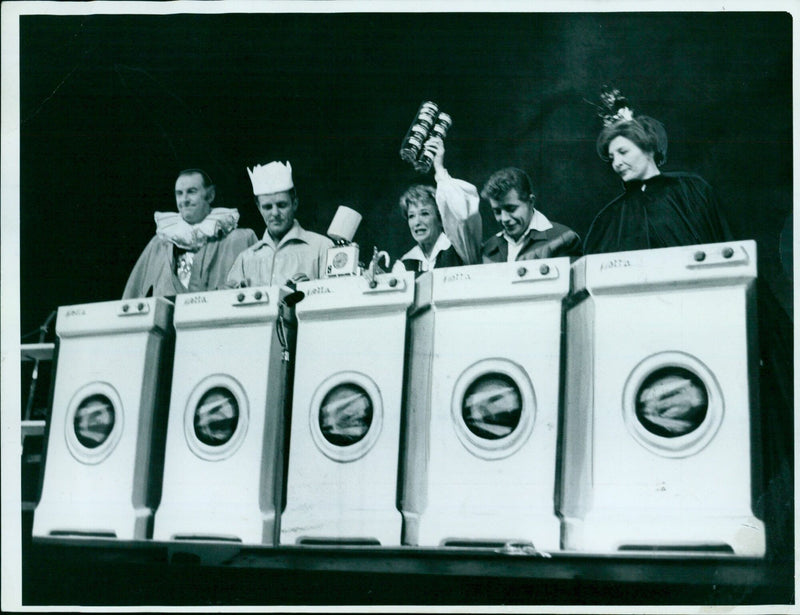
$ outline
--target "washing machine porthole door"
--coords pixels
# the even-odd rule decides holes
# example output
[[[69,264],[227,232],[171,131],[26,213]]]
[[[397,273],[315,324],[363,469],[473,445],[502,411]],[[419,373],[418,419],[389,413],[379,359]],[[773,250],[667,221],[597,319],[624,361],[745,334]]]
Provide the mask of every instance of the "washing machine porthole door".
[[[668,351],[649,356],[636,366],[627,379],[623,393],[623,418],[629,431],[638,442],[646,448],[660,455],[668,457],[684,457],[692,455],[703,449],[715,435],[722,422],[724,410],[724,399],[716,379],[708,367],[694,356],[679,351]]]
[[[321,452],[334,461],[345,462],[354,461],[364,456],[376,444],[382,428],[383,418],[382,397],[379,388],[372,379],[363,373],[352,371],[335,373],[319,384],[312,398],[309,411],[309,427],[313,441]]]
[[[192,452],[202,459],[213,461],[225,459],[233,455],[243,443],[249,428],[249,413],[248,398],[242,385],[234,378],[227,374],[212,374],[197,383],[188,397],[184,412],[184,434],[186,442]]]
[[[502,373],[488,373],[477,378],[468,386],[464,394],[462,404],[462,418],[466,426],[475,436],[490,440],[497,440],[507,437],[519,426],[522,410],[522,396],[519,388],[512,378]]]
[[[193,425],[195,435],[199,441],[208,446],[221,446],[231,440],[239,421],[239,405],[234,394],[224,387],[213,387],[201,396],[195,409]]]
[[[516,364],[505,359],[491,358],[476,362],[461,373],[453,388],[451,414],[454,427],[460,441],[472,454],[485,459],[497,459],[510,456],[525,444],[532,432],[536,413],[536,400],[532,383],[526,371]]]
[[[644,428],[655,435],[670,438],[685,436],[699,428],[707,416],[708,408],[708,391],[701,379],[694,372],[682,367],[670,366],[657,369],[644,379],[636,396],[636,417]]]
[[[121,437],[124,424],[124,417],[122,401],[117,391],[110,383],[97,381],[86,384],[76,391],[69,403],[64,430],[68,450],[78,461],[88,464],[96,464],[104,460],[115,448]]]
[[[102,445],[109,437],[113,429],[115,421],[115,414],[114,406],[110,399],[105,395],[99,393],[89,396],[79,403],[74,415],[73,426],[77,441],[83,446],[89,449],[94,449]]]
[[[319,424],[323,437],[331,444],[337,446],[350,446],[362,440],[370,429],[374,412],[373,403],[368,393],[361,387],[353,383],[343,383],[335,386],[324,396],[319,411]]]

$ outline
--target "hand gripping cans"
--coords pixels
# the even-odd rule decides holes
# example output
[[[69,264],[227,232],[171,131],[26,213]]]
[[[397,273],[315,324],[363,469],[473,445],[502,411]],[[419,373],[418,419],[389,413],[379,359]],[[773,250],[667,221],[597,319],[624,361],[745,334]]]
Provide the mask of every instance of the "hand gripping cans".
[[[280,290],[277,286],[249,288],[179,295],[176,299],[175,319],[176,341],[173,381],[167,438],[162,502],[156,514],[154,536],[158,540],[227,540],[253,544],[275,545],[279,522],[283,464],[285,372],[279,335]]]
[[[541,551],[558,550],[560,527],[554,505],[559,409],[562,327],[562,300],[568,294],[570,266],[568,257],[539,260],[437,269],[417,279],[417,294],[411,318],[402,493],[405,544],[431,546],[531,543]]]
[[[281,519],[281,543],[379,543],[383,545],[400,545],[402,522],[397,505],[397,486],[406,331],[406,312],[413,300],[414,284],[412,272],[377,275],[373,279],[357,276],[324,279],[300,283],[297,288],[306,295],[296,306],[298,331],[287,482],[286,506]]]
[[[758,463],[759,443],[752,414],[757,408],[757,363],[755,313],[756,244],[751,241],[586,256],[573,265],[574,302],[566,317],[568,335],[562,483],[559,508],[564,522],[564,547],[570,550],[605,553],[630,550],[678,550],[684,552],[732,552],[738,555],[763,556],[765,549],[764,525],[752,513],[753,467]]]
[[[71,535],[112,537],[129,540],[149,538],[152,531],[153,512],[159,500],[172,347],[171,327],[173,304],[159,297],[59,307],[56,327],[59,348],[41,499],[34,513],[33,536]]]

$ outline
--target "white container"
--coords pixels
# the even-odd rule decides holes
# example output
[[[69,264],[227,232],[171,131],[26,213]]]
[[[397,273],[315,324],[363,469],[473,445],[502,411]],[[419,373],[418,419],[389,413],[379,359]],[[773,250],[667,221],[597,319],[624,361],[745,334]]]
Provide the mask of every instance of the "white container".
[[[339,206],[329,227],[327,233],[328,236],[336,240],[342,240],[347,242],[351,242],[363,217],[356,211],[346,206]]]
[[[227,540],[253,544],[275,545],[278,533],[283,464],[285,372],[278,332],[280,293],[277,287],[250,288],[178,295],[175,308],[176,345],[165,462],[162,500],[155,517],[154,538],[158,540]]]
[[[630,550],[677,550],[685,552],[732,552],[738,555],[763,556],[765,549],[764,524],[752,514],[752,470],[757,461],[757,441],[751,442],[752,412],[757,406],[754,296],[756,273],[756,244],[751,241],[586,256],[573,265],[574,306],[567,313],[567,360],[562,483],[559,508],[564,524],[564,547],[569,550],[606,553]]]
[[[552,259],[437,269],[420,277],[411,323],[402,496],[405,544],[430,546],[527,543],[542,551],[558,550],[560,527],[553,502],[558,434],[562,301],[569,291],[569,258]]]
[[[59,339],[58,360],[41,498],[34,514],[33,536],[101,536],[128,540],[149,538],[154,509],[158,502],[163,456],[163,441],[171,350],[172,303],[161,297],[59,307],[56,329]]]
[[[397,487],[407,310],[413,300],[414,284],[412,272],[377,275],[373,283],[359,276],[318,280],[297,284],[306,297],[296,305],[298,331],[288,470],[286,506],[282,514],[280,543],[287,544],[318,542],[400,545],[402,521],[397,505]]]

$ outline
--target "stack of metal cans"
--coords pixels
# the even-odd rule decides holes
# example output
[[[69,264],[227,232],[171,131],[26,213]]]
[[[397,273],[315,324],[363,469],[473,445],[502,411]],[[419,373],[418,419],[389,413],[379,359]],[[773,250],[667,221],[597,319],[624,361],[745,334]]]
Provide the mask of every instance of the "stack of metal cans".
[[[431,101],[425,101],[420,106],[412,123],[403,140],[400,152],[401,159],[413,165],[417,172],[426,173],[430,170],[433,162],[433,153],[425,146],[429,140],[436,137],[445,138],[452,124],[451,116],[440,111],[438,105]]]

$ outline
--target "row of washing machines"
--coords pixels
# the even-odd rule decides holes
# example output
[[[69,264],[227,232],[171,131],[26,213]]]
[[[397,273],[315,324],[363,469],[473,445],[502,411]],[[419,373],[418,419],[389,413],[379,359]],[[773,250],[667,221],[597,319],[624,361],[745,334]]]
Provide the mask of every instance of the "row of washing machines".
[[[59,349],[41,498],[34,515],[34,536],[107,536],[119,539],[228,540],[251,544],[350,544],[441,546],[528,545],[536,550],[605,553],[654,550],[764,555],[765,526],[753,513],[759,452],[755,313],[756,243],[745,241],[601,255],[437,269],[415,279],[411,273],[329,278],[300,283],[290,318],[281,288],[267,287],[178,295],[174,304],[160,297],[60,307],[57,322]]]

